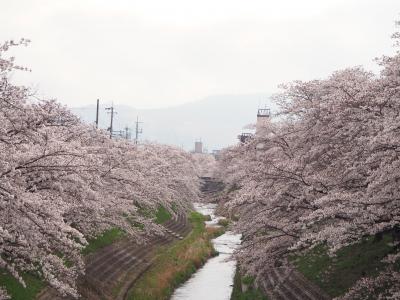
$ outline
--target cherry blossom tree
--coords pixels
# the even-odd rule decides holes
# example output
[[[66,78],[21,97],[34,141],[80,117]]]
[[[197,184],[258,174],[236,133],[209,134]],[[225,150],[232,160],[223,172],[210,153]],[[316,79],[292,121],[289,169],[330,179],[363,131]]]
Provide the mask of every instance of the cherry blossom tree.
[[[371,290],[384,281],[399,276],[392,266],[398,259],[400,211],[399,193],[400,167],[399,151],[400,139],[399,131],[400,99],[400,52],[392,57],[384,57],[379,61],[383,71],[377,76],[358,67],[336,72],[326,79],[303,82],[298,81],[282,86],[283,92],[274,97],[280,108],[279,118],[268,124],[264,130],[246,143],[224,151],[220,163],[221,177],[236,188],[227,197],[226,208],[240,212],[238,230],[243,232],[243,245],[237,256],[248,272],[259,277],[271,267],[288,263],[285,258],[291,253],[309,249],[321,244],[327,245],[332,255],[341,248],[360,241],[366,236],[379,234],[383,232],[393,232],[395,243],[393,249],[395,255],[386,261],[390,265],[376,278],[364,278],[348,294],[362,290],[367,284]],[[380,297],[395,296],[400,289],[399,283],[393,283],[392,288]]]
[[[6,291],[1,288],[0,289],[0,299],[3,300],[7,300],[11,298],[7,295]]]
[[[193,153],[192,155],[196,165],[198,169],[198,175],[201,177],[213,177],[216,171],[216,160],[214,156],[210,154],[202,153]]]
[[[138,242],[144,241],[149,234],[163,234],[163,228],[153,222],[153,218],[141,212],[143,208],[156,210],[160,204],[173,213],[185,213],[191,206],[191,201],[197,199],[199,186],[198,167],[190,154],[176,148],[152,144],[137,146],[123,140],[110,140],[105,132],[84,124],[67,109],[53,100],[35,100],[29,89],[13,85],[9,79],[10,72],[25,69],[14,65],[14,58],[6,58],[5,54],[10,47],[29,42],[22,39],[20,43],[6,42],[0,48],[0,268],[6,269],[25,286],[21,273],[27,271],[37,274],[62,294],[78,297],[76,279],[85,269],[81,251],[87,243],[87,239],[109,228],[119,227]],[[6,298],[5,290],[0,290],[0,298]],[[144,226],[132,226],[132,222],[139,223]]]

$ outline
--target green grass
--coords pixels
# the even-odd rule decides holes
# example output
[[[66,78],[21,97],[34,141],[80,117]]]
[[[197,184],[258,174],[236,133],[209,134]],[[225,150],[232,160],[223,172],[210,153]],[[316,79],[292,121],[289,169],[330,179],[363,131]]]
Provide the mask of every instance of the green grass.
[[[171,213],[164,207],[160,205],[157,209],[157,211],[154,210],[149,208],[143,207],[138,210],[138,213],[143,216],[147,218],[151,218],[158,224],[162,224],[171,219],[172,217]],[[172,209],[175,213],[177,211],[177,207],[175,203],[172,205]]]
[[[113,243],[124,236],[124,232],[121,229],[117,228],[112,228],[110,229],[105,231],[101,234],[93,239],[89,239],[88,242],[89,244],[82,250],[82,254],[85,255],[95,252],[100,249],[104,247]]]
[[[246,276],[245,277],[241,276],[239,271],[237,270],[235,274],[234,281],[233,290],[232,288],[231,300],[267,300],[267,297],[259,290],[254,287],[254,281],[252,277]],[[244,291],[242,288],[244,285],[248,288]]]
[[[23,277],[25,280],[27,288],[25,288],[12,276],[4,270],[0,269],[0,286],[4,287],[12,297],[12,299],[22,299],[26,300],[35,299],[36,295],[47,285],[43,281],[36,276],[29,274],[24,274]],[[82,251],[83,256],[93,253],[106,246],[111,244],[120,239],[124,236],[124,232],[118,228],[112,228],[105,231],[96,237],[88,240],[88,244]],[[171,218],[171,214],[164,208],[160,207],[155,215],[157,223],[161,224]],[[141,228],[143,224],[136,223],[132,223],[135,227]],[[70,267],[71,263],[67,260],[64,261],[65,265]],[[58,255],[62,258],[62,253]]]
[[[153,264],[140,278],[136,283],[132,290],[130,290],[128,299],[141,300],[160,300],[169,299],[175,288],[187,280],[199,267],[203,265],[208,258],[216,254],[211,242],[211,239],[222,233],[222,229],[206,228],[204,224],[204,216],[196,212],[192,212],[189,218],[193,228],[192,232],[184,239],[176,242],[171,245],[160,248]]]
[[[43,281],[36,276],[26,273],[22,275],[23,278],[26,284],[26,288],[23,287],[21,283],[5,270],[0,268],[0,286],[6,287],[5,288],[13,300],[28,300],[35,299],[36,296],[45,285]]]
[[[230,220],[228,219],[221,219],[218,221],[218,225],[225,227],[228,227],[229,223],[230,225]]]
[[[361,242],[344,248],[338,252],[336,257],[330,257],[327,253],[327,248],[321,245],[317,247],[305,254],[291,258],[298,270],[307,278],[318,285],[328,294],[333,297],[343,295],[359,278],[367,276],[375,276],[378,270],[383,268],[385,264],[380,261],[394,249],[390,244],[392,240],[390,235],[386,235],[379,241],[375,240],[371,237],[365,239]]]
[[[88,240],[89,244],[81,251],[85,255],[95,252],[100,249],[115,242],[124,236],[124,232],[118,228],[112,228],[105,231],[97,237]],[[152,213],[148,210],[142,209],[140,213],[148,217],[154,216],[156,224],[162,224],[171,219],[172,215],[162,206],[160,206],[157,211]],[[133,220],[130,220],[132,226],[136,227],[143,230],[143,225]]]
[[[155,222],[158,224],[162,224],[171,219],[172,215],[169,213],[167,209],[160,205],[155,215]]]
[[[210,215],[202,215],[204,216],[204,220],[207,221],[211,221],[212,219]]]

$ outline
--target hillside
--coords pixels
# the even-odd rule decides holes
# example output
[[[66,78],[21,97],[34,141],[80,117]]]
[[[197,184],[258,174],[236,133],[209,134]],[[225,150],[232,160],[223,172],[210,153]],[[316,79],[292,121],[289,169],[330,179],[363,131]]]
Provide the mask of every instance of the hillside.
[[[114,121],[114,130],[121,130],[127,126],[133,129],[137,115],[142,122],[143,132],[140,139],[145,140],[156,141],[160,143],[182,146],[187,150],[191,150],[196,139],[202,139],[206,148],[210,150],[222,148],[236,143],[238,134],[242,131],[243,126],[249,123],[254,123],[256,118],[257,109],[260,105],[264,106],[267,102],[270,103],[268,94],[252,94],[250,95],[229,95],[211,96],[201,100],[173,107],[154,109],[136,109],[132,107],[124,105],[114,105],[117,112]],[[84,121],[90,123],[95,121],[95,105],[74,108],[71,110]],[[100,115],[99,126],[106,129],[109,125],[110,116],[106,112],[104,108],[110,104],[100,103]]]

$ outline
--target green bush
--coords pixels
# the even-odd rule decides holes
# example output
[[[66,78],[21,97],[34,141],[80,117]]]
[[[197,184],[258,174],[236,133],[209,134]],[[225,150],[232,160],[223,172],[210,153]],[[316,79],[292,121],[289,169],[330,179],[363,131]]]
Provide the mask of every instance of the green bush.
[[[158,224],[162,224],[171,219],[172,215],[169,213],[167,209],[162,206],[160,206],[157,211],[155,217],[155,222]]]

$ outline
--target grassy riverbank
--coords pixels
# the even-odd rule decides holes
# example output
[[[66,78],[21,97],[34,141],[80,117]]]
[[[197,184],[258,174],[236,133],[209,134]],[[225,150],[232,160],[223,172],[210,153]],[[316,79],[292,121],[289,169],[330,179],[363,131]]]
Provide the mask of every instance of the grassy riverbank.
[[[330,257],[327,253],[326,247],[321,246],[316,248],[303,255],[292,258],[292,261],[300,272],[308,279],[316,284],[329,295],[333,298],[344,294],[356,281],[365,276],[375,276],[379,270],[385,266],[381,259],[393,251],[393,241],[391,235],[385,235],[382,239],[377,240],[372,237],[366,238],[361,242],[344,248],[338,252],[335,257]]]
[[[141,300],[161,300],[168,299],[174,291],[174,289],[187,280],[198,268],[204,264],[206,260],[216,254],[211,242],[211,239],[222,233],[222,230],[213,228],[206,228],[204,223],[205,217],[198,213],[192,212],[189,219],[192,224],[193,230],[185,239],[178,241],[171,245],[160,248],[153,265],[142,275],[133,288],[128,294],[128,299]]]
[[[26,285],[25,289],[20,282],[12,276],[4,269],[0,269],[0,284],[5,287],[12,300],[31,300],[35,299],[41,290],[46,287],[46,283],[42,279],[35,275],[28,273],[24,273],[23,275]],[[82,251],[82,255],[87,255],[93,253],[102,248],[115,242],[124,236],[124,232],[117,228],[112,228],[105,231],[101,234],[95,238],[89,239],[89,243]]]
[[[82,254],[85,255],[89,255],[87,254],[93,253],[104,247],[109,245],[117,241],[125,235],[125,234],[121,229],[117,228],[112,228],[110,229],[105,231],[96,237],[88,240],[88,245],[82,250]]]
[[[24,273],[22,276],[27,286],[25,289],[20,282],[12,276],[4,269],[0,269],[0,282],[2,286],[4,286],[7,291],[12,298],[12,300],[26,300],[35,299],[36,296],[45,285],[43,281],[38,278],[38,277],[28,273]]]
[[[336,256],[329,256],[327,250],[323,245],[319,246],[308,252],[291,256],[290,260],[294,265],[298,271],[302,273],[308,280],[314,283],[332,298],[343,295],[361,278],[377,275],[379,270],[385,267],[385,263],[381,260],[394,250],[394,242],[391,234],[386,234],[381,238],[367,237],[362,241],[356,244],[345,247],[339,251]],[[252,279],[248,277],[242,277],[237,270],[235,277],[231,300],[250,300],[267,299],[261,292],[254,288]],[[372,291],[368,299],[377,299]]]
[[[26,283],[26,287],[25,288],[12,276],[5,270],[0,268],[0,280],[2,287],[3,285],[13,300],[31,300],[35,299],[42,289],[46,287],[46,283],[42,279],[35,275],[28,273],[24,273],[23,277]],[[81,251],[84,256],[94,253],[103,248],[116,242],[125,236],[125,232],[118,228],[111,228],[106,230],[97,236],[88,240],[88,245]],[[158,224],[163,224],[171,218],[171,214],[163,207],[161,206],[155,211],[147,211],[148,216],[154,218],[154,222]],[[136,223],[132,226],[138,226]]]

